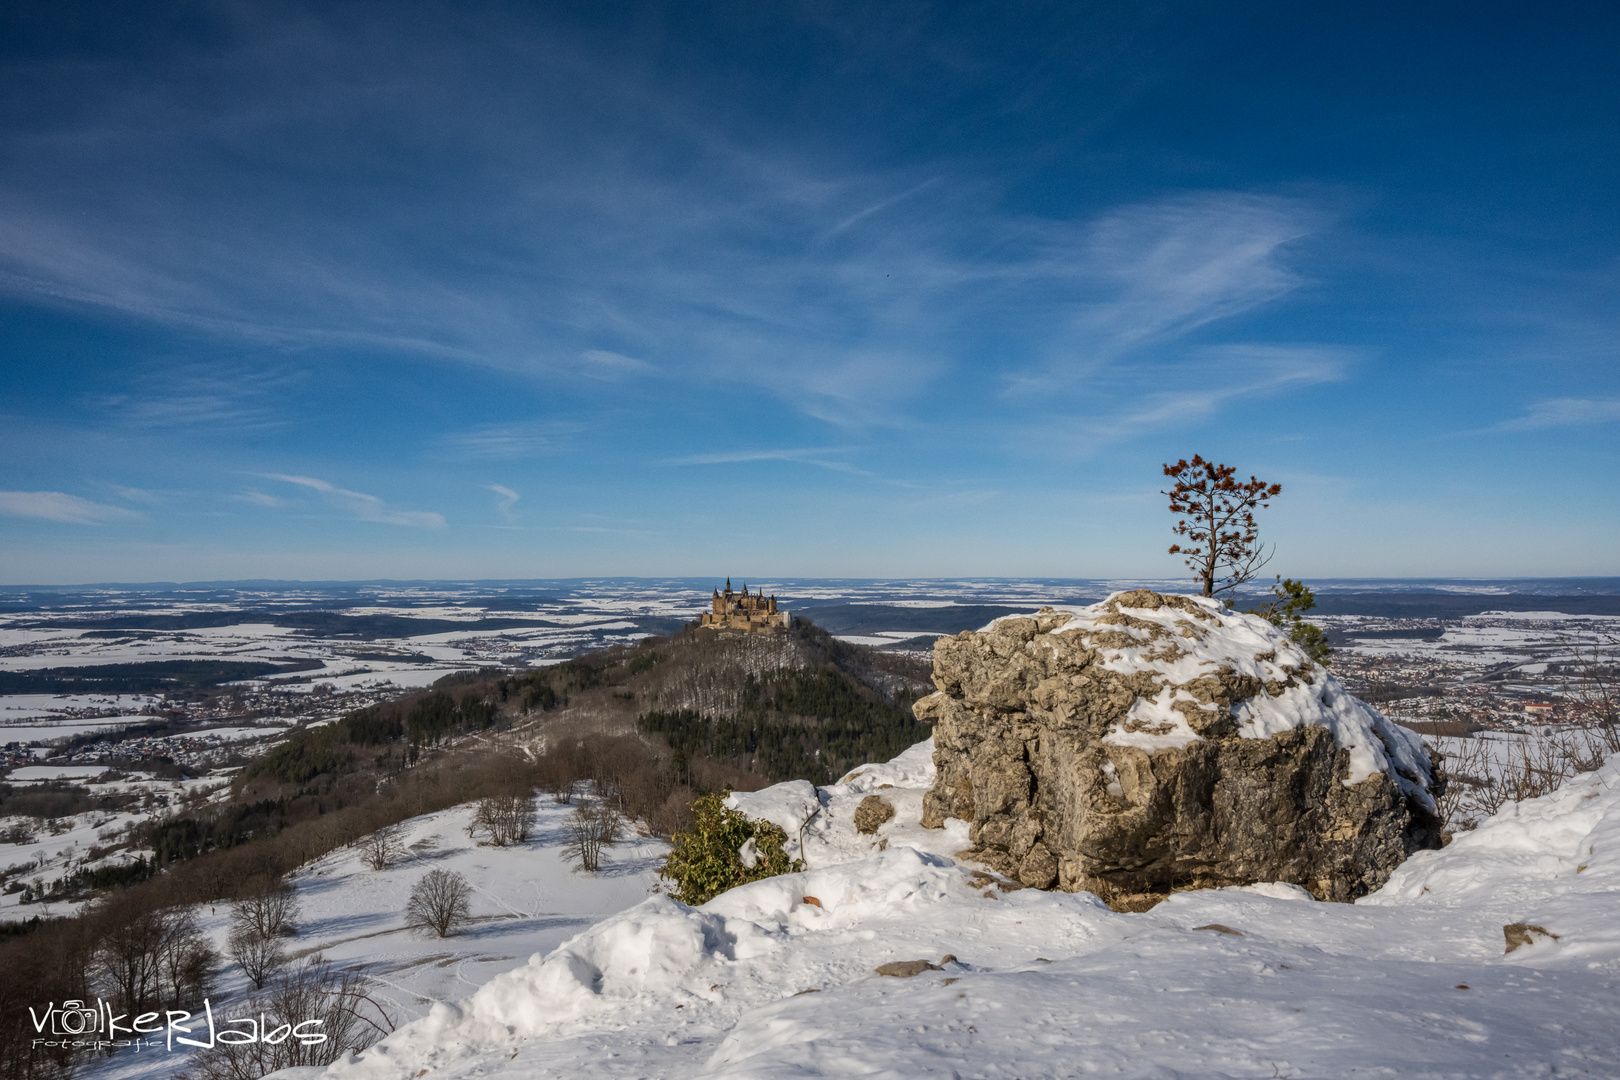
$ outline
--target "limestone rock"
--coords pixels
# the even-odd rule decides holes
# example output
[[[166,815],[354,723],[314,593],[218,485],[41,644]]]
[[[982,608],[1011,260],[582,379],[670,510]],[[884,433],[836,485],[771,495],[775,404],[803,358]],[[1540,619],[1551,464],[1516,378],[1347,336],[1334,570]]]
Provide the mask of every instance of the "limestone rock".
[[[885,823],[894,817],[896,811],[892,803],[878,795],[867,795],[854,811],[853,820],[858,832],[864,834],[873,834]]]
[[[1376,889],[1411,851],[1440,845],[1434,798],[1444,781],[1421,739],[1350,696],[1327,670],[1309,660],[1281,631],[1255,616],[1225,612],[1216,601],[1136,590],[1088,607],[999,619],[984,630],[940,639],[935,645],[934,694],[916,703],[916,714],[934,725],[936,781],[924,800],[923,825],[939,828],[948,816],[968,820],[973,848],[963,854],[1031,887],[1095,891],[1111,903],[1132,907],[1174,889],[1282,881],[1301,885],[1319,899],[1349,900]]]
[[[1512,923],[1503,926],[1506,947],[1504,953],[1511,953],[1521,947],[1531,945],[1544,940],[1560,940],[1560,935],[1552,933],[1540,925],[1524,923]]]

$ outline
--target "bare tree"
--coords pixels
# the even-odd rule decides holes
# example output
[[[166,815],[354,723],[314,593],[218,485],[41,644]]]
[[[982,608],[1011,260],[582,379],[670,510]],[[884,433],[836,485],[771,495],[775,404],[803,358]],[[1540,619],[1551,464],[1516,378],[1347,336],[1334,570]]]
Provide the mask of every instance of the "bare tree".
[[[1606,633],[1595,636],[1590,642],[1570,641],[1574,679],[1565,685],[1565,698],[1570,704],[1572,721],[1582,733],[1582,740],[1588,751],[1587,769],[1597,768],[1610,755],[1620,752],[1620,635]]]
[[[232,924],[235,929],[252,932],[263,938],[296,936],[295,922],[299,913],[299,905],[292,887],[278,878],[261,878],[252,883],[248,892],[232,904]]]
[[[403,826],[396,824],[385,826],[359,839],[353,846],[357,849],[364,864],[374,871],[381,871],[404,858],[406,851]]]
[[[622,829],[622,820],[616,808],[606,801],[600,799],[581,803],[571,814],[568,825],[568,852],[579,868],[594,873],[600,869],[604,849],[616,842]]]
[[[138,897],[127,894],[115,895],[97,909],[98,939],[93,956],[94,973],[97,982],[132,1010],[142,1010],[155,1003],[163,987],[160,959],[165,938],[169,932],[170,918],[166,909],[146,906]]]
[[[1192,460],[1163,465],[1164,475],[1176,481],[1169,491],[1160,492],[1170,497],[1169,510],[1182,516],[1172,531],[1187,540],[1189,545],[1173,544],[1168,553],[1186,555],[1186,564],[1202,583],[1202,595],[1210,598],[1253,579],[1271,558],[1257,542],[1258,530],[1253,511],[1269,505],[1269,500],[1282,492],[1279,484],[1269,484],[1252,476],[1246,483],[1235,480],[1235,467],[1209,462],[1196,455]]]
[[[487,838],[484,842],[493,846],[503,847],[524,842],[528,839],[532,822],[530,797],[527,793],[488,796],[480,800],[472,823],[468,829],[469,837],[484,833]]]
[[[190,908],[174,908],[169,910],[169,920],[159,951],[159,968],[170,1004],[176,1007],[183,1001],[207,997],[219,957],[198,926],[196,916]]]
[[[363,978],[353,971],[336,971],[329,962],[317,955],[287,972],[273,984],[269,993],[254,996],[242,1009],[242,1014],[264,1025],[253,1042],[220,1042],[211,1052],[194,1054],[184,1077],[188,1080],[253,1080],[285,1068],[327,1066],[348,1052],[361,1050],[394,1030],[393,1022],[367,993]],[[313,1035],[326,1036],[321,1042],[310,1041]]]
[[[413,889],[405,909],[407,927],[423,933],[431,932],[441,938],[449,935],[469,921],[471,886],[465,877],[457,872],[435,869],[424,875]]]
[[[228,952],[257,990],[262,989],[270,975],[285,965],[287,958],[281,938],[261,934],[253,929],[238,926],[228,937]]]

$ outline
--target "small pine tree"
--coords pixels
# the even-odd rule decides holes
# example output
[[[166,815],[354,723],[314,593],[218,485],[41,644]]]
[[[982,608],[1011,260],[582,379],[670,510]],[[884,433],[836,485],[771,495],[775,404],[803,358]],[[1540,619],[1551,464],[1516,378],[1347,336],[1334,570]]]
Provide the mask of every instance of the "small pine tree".
[[[1281,493],[1281,486],[1252,477],[1246,482],[1236,481],[1234,467],[1207,461],[1196,455],[1191,459],[1163,465],[1164,475],[1176,481],[1171,489],[1160,493],[1170,497],[1169,510],[1182,516],[1172,531],[1187,540],[1189,547],[1174,543],[1168,550],[1170,554],[1181,554],[1202,585],[1202,595],[1210,598],[1253,579],[1271,557],[1258,542],[1258,527],[1253,510],[1268,506],[1269,500]]]
[[[1278,576],[1272,588],[1273,599],[1257,608],[1247,609],[1247,613],[1258,615],[1274,625],[1287,631],[1292,642],[1299,646],[1311,660],[1324,665],[1328,664],[1332,649],[1327,645],[1325,633],[1321,627],[1306,621],[1300,616],[1315,607],[1314,592],[1303,583]]]

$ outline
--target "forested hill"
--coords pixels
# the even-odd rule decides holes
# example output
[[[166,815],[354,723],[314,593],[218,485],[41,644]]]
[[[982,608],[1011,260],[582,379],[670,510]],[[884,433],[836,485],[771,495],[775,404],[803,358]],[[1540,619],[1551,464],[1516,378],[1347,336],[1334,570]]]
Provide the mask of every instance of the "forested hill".
[[[299,733],[243,772],[246,787],[309,786],[322,775],[359,769],[389,773],[414,767],[428,753],[465,742],[551,748],[594,737],[639,736],[681,787],[752,786],[798,777],[825,784],[861,762],[887,759],[929,735],[912,715],[911,702],[932,690],[926,659],[843,643],[815,625],[802,621],[787,633],[755,634],[689,629],[520,673],[485,671],[449,677],[422,693],[357,712],[331,725]]]

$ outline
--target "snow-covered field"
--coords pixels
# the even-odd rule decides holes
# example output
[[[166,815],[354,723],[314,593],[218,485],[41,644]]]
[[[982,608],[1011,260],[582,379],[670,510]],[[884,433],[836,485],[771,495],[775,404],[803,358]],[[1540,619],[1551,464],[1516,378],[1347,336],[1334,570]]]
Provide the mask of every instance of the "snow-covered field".
[[[742,810],[803,827],[808,870],[739,887],[696,909],[648,893],[661,844],[623,850],[609,874],[571,873],[559,852],[562,808],[542,801],[537,836],[523,849],[474,848],[464,839],[465,807],[412,821],[413,860],[382,873],[363,869],[351,853],[338,853],[299,874],[301,945],[367,968],[392,1009],[415,1020],[379,1045],[330,1069],[331,1079],[387,1077],[1075,1077],[1528,1077],[1620,1075],[1620,764],[1581,777],[1553,795],[1508,809],[1443,850],[1413,856],[1383,890],[1351,906],[1317,902],[1292,885],[1180,893],[1146,914],[1114,914],[1092,896],[1010,888],[944,852],[964,837],[916,827],[913,806],[930,777],[926,743],[886,766],[869,767],[820,792],[798,782],[738,798]],[[408,885],[429,866],[460,870],[476,883],[476,928],[449,941],[411,939],[399,925]],[[851,809],[868,792],[891,798],[902,811],[872,838],[854,832]],[[95,1067],[94,1077],[156,1077],[175,1064],[163,1055],[128,1054]],[[1504,925],[1535,923],[1551,934],[1507,954]],[[911,960],[931,963],[912,978],[877,975],[877,966]],[[223,908],[207,924],[222,936]]]
[[[1360,639],[1350,649],[1367,656],[1401,656],[1482,666],[1511,664],[1528,673],[1541,673],[1549,662],[1567,663],[1576,658],[1576,650],[1585,650],[1602,637],[1620,635],[1620,616],[1575,616],[1554,612],[1491,612],[1453,620],[1438,638]],[[1380,622],[1351,616],[1316,616],[1312,618],[1326,627],[1335,627],[1353,637],[1357,629],[1369,623],[1376,627]]]
[[[522,667],[551,662],[674,627],[706,605],[707,593],[688,583],[575,583],[552,587],[382,586],[358,588],[368,602],[356,603],[356,589],[142,588],[30,593],[12,610],[0,613],[0,674],[187,661],[262,662],[299,668],[229,685],[245,690],[304,695],[325,690],[385,697],[428,685],[448,674],[480,667]],[[122,726],[164,704],[159,695],[0,693],[0,743],[32,744]],[[189,622],[227,620],[241,616],[223,626],[195,626]]]

